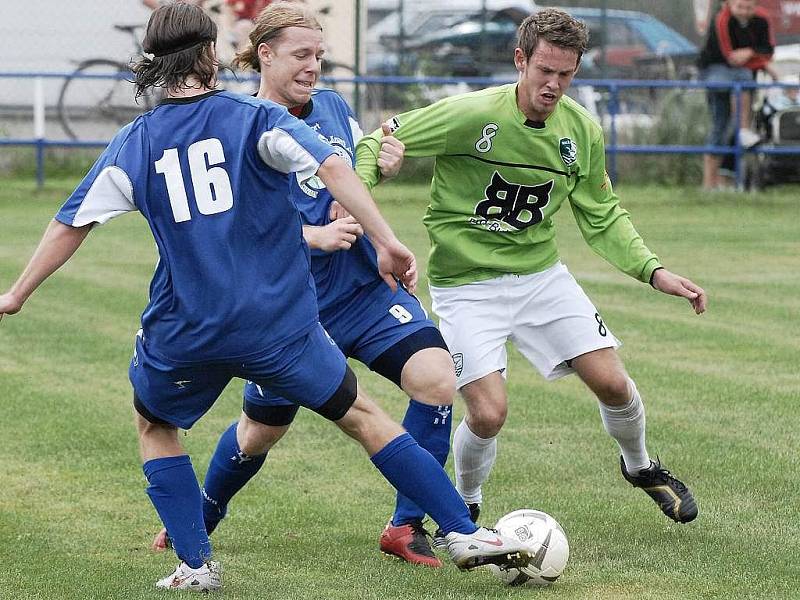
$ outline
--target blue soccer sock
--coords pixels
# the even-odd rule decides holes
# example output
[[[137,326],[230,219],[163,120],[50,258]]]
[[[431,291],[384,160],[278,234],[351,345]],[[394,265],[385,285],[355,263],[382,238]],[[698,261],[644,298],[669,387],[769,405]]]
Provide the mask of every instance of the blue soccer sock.
[[[384,476],[399,492],[407,497],[436,522],[445,534],[454,531],[461,533],[473,533],[477,528],[471,519],[466,505],[453,486],[443,468],[431,454],[419,446],[409,433],[403,433],[391,441],[373,456],[371,460]]]
[[[403,421],[402,425],[421,447],[428,451],[443,468],[447,460],[450,448],[451,420],[451,406],[432,406],[411,399]],[[421,521],[426,513],[407,497],[398,492],[396,504],[396,509],[392,518],[392,524],[397,526],[416,521]]]
[[[193,568],[200,568],[211,556],[211,545],[203,523],[202,508],[202,499],[198,483],[188,455],[151,459],[143,464],[143,471],[149,483],[147,492],[170,537],[177,556]]]
[[[261,455],[251,456],[242,452],[237,440],[237,424],[235,421],[221,436],[207,471],[202,492],[203,496],[203,514],[207,531],[210,535],[227,512],[227,505],[233,497],[260,469],[266,460],[267,452]]]

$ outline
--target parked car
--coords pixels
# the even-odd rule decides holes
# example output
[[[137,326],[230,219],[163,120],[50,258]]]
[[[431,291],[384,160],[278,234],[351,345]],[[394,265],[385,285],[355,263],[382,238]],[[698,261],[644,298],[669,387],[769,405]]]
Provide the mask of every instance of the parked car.
[[[433,11],[417,25],[406,28],[404,39],[399,39],[398,29],[392,29],[392,20],[399,25],[399,15],[390,15],[375,27],[382,26],[383,34],[377,37],[388,46],[384,53],[371,56],[372,64],[379,67],[377,72],[388,73],[400,64],[399,55],[403,54],[407,73],[465,76],[515,76],[512,58],[518,24],[532,11],[530,3],[512,2],[486,11],[485,20],[483,11],[447,12],[438,15]],[[698,50],[692,42],[653,16],[634,11],[606,10],[604,19],[602,9],[571,7],[565,10],[588,25],[590,33],[589,48],[583,60],[580,78],[676,78],[690,75]]]
[[[425,40],[462,22],[481,18],[483,13],[479,7],[483,3],[471,2],[459,3],[455,6],[451,3],[441,2],[435,5],[429,5],[423,10],[417,9],[410,3],[403,11],[395,10],[391,11],[368,29],[366,38],[367,48],[367,72],[371,75],[387,75],[408,74],[417,71],[419,40]],[[516,30],[517,24],[536,8],[535,2],[523,0],[486,0],[487,15],[491,18],[504,21]]]

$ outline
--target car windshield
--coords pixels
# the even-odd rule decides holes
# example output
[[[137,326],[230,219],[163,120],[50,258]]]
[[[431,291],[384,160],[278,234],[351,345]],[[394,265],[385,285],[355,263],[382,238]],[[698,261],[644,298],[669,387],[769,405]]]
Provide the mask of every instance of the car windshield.
[[[665,54],[692,53],[696,51],[696,47],[691,42],[681,35],[658,20],[651,18],[635,19],[632,24],[638,31],[651,51],[656,54]]]

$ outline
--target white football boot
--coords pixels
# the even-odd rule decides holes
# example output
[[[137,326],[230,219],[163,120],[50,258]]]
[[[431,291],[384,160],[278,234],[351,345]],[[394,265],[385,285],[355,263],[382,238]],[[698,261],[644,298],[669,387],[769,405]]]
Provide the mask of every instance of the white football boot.
[[[183,561],[172,574],[160,580],[156,583],[156,587],[162,589],[187,590],[195,592],[206,593],[221,590],[222,586],[222,580],[221,575],[222,571],[221,566],[218,562],[209,561],[202,566],[196,569],[192,568]]]
[[[504,569],[525,567],[529,564],[533,557],[531,550],[518,540],[504,536],[492,529],[481,527],[471,534],[463,534],[455,532],[448,533],[445,537],[448,554],[457,567],[462,570],[470,570],[486,564],[494,564]]]

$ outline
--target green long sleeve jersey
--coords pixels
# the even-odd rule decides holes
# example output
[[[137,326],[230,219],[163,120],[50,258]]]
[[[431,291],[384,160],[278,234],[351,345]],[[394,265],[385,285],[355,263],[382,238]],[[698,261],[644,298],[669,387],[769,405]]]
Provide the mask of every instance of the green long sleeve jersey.
[[[517,105],[516,83],[446,98],[434,104],[393,117],[389,122],[395,136],[405,144],[406,157],[435,156],[430,205],[423,220],[432,241],[428,267],[429,282],[437,286],[455,286],[509,274],[528,274],[542,271],[558,261],[552,217],[567,198],[583,237],[599,255],[630,276],[646,282],[660,264],[657,258],[644,244],[614,192],[606,172],[602,129],[581,106],[565,95],[543,125],[528,121]],[[380,146],[381,129],[361,139],[357,147],[357,172],[369,188],[375,185],[380,176],[376,161]]]

